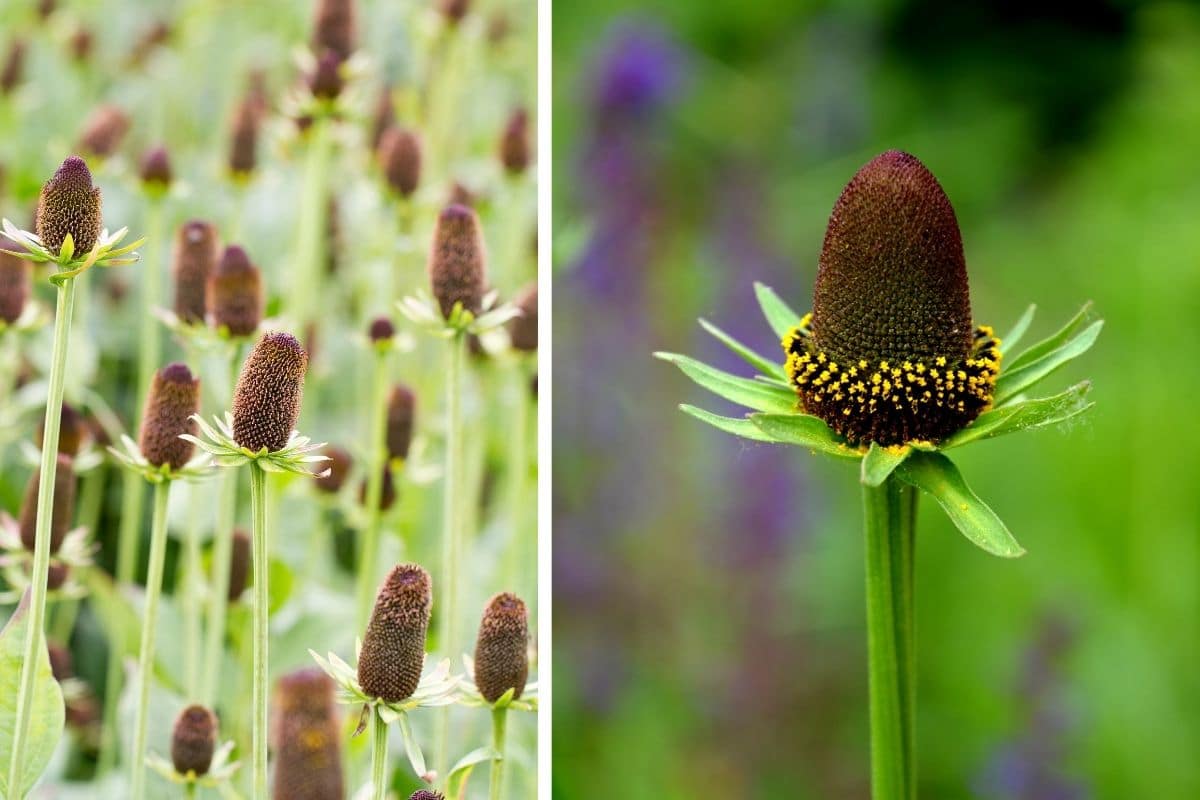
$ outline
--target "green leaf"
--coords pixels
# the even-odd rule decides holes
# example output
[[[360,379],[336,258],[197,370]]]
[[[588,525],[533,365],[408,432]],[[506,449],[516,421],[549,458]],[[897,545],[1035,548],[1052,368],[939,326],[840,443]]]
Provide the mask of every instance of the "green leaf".
[[[755,410],[783,413],[794,411],[798,399],[793,392],[750,379],[738,377],[685,356],[659,352],[656,357],[674,364],[697,384],[730,401]]]
[[[700,319],[699,323],[705,330],[724,344],[732,351],[765,374],[781,379],[786,379],[786,373],[780,364],[761,355],[704,319]]]
[[[744,418],[740,419],[720,416],[687,404],[682,404],[678,407],[685,413],[723,431],[748,439],[767,442],[774,441],[748,419]]]
[[[17,706],[28,623],[30,593],[27,589],[19,605],[0,634],[0,752],[3,762],[0,766],[0,796],[23,798],[31,789],[48,765],[64,730],[65,708],[61,688],[53,676],[44,638],[38,651],[28,729],[19,776],[7,775],[15,736]]]
[[[882,447],[872,441],[866,454],[862,460],[860,478],[861,483],[868,486],[879,487],[909,455],[913,450],[907,446],[894,447],[896,446]]]
[[[998,517],[969,487],[952,461],[943,454],[915,451],[898,469],[899,477],[934,497],[961,533],[980,548],[994,555],[1009,558],[1020,556],[1025,552]]]
[[[1052,425],[1069,419],[1087,410],[1094,404],[1085,400],[1092,384],[1085,380],[1057,395],[1018,402],[984,412],[967,427],[959,431],[941,444],[940,449],[944,451],[976,440],[996,437],[1005,434]]]
[[[1031,304],[1014,325],[1005,335],[1000,338],[1000,343],[1002,350],[1014,348],[1024,336],[1032,322],[1036,311],[1036,304]]]
[[[1104,324],[1102,320],[1098,320],[1061,346],[1015,368],[1002,371],[996,382],[995,395],[995,402],[998,406],[1030,387],[1063,365],[1086,352],[1095,342]]]
[[[413,734],[406,713],[398,720],[407,757],[417,777],[422,780],[426,780],[427,770],[422,751]]]
[[[860,459],[863,453],[848,444],[819,418],[803,414],[793,413],[791,414],[753,414],[748,418],[766,436],[768,441],[799,446],[843,458]]]
[[[496,759],[500,754],[491,746],[485,746],[476,749],[465,755],[457,761],[447,774],[446,781],[449,797],[454,798],[462,796],[467,781],[474,767],[482,763]]]
[[[1015,369],[1040,358],[1062,346],[1080,327],[1089,315],[1092,303],[1088,302],[1059,331],[1008,360],[1007,368]],[[1011,348],[1012,345],[1002,340],[1001,344],[1003,348]]]
[[[801,316],[792,309],[769,287],[764,284],[755,282],[754,286],[757,298],[765,317],[777,336],[781,339],[800,323]]]

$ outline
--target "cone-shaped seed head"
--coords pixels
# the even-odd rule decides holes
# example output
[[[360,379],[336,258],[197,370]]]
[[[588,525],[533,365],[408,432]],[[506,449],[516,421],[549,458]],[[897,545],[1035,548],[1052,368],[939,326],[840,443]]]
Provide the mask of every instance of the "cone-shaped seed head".
[[[393,506],[397,498],[394,481],[390,467],[385,464],[381,470],[381,489],[378,507],[380,511],[387,511]],[[360,484],[359,493],[359,503],[365,508],[367,504],[368,482],[365,478]]]
[[[103,158],[113,155],[118,149],[131,124],[129,118],[123,110],[115,106],[107,105],[97,108],[87,119],[79,143],[79,149],[86,153]]]
[[[398,459],[407,458],[413,436],[416,405],[415,393],[406,385],[397,385],[392,388],[387,407],[386,435],[389,458]]]
[[[421,170],[421,146],[416,134],[410,130],[392,126],[383,133],[378,149],[378,159],[388,185],[393,192],[405,198],[410,197],[417,188],[419,183]]]
[[[368,336],[372,342],[380,342],[392,339],[395,335],[395,327],[391,319],[385,316],[381,316],[374,319],[370,324],[368,330]]]
[[[341,74],[342,61],[335,51],[325,50],[319,57],[315,68],[309,79],[309,87],[314,97],[330,100],[338,97],[344,87],[344,81]]]
[[[211,324],[219,329],[224,325],[232,336],[248,336],[255,332],[263,318],[264,298],[261,274],[257,267],[252,263],[244,249],[236,245],[231,245],[226,248],[209,278],[206,293],[206,304]]]
[[[23,69],[26,50],[26,42],[22,39],[14,39],[10,44],[3,68],[0,72],[0,94],[8,94],[20,84],[23,76]]]
[[[486,288],[486,253],[477,216],[471,208],[459,205],[450,205],[441,212],[437,221],[428,267],[432,290],[444,316],[449,317],[456,303],[461,302],[464,310],[479,313]]]
[[[183,776],[193,772],[196,776],[205,775],[210,768],[217,742],[217,720],[213,712],[201,705],[191,705],[183,710],[176,719],[171,740],[171,758],[175,771]]]
[[[164,190],[169,187],[172,180],[172,171],[169,154],[166,148],[161,145],[148,150],[143,156],[140,165],[139,176],[143,184],[148,188],[159,190]]]
[[[460,22],[470,10],[470,0],[439,0],[438,6],[439,10],[447,23],[453,26]]]
[[[257,162],[257,150],[260,121],[260,112],[253,97],[247,96],[238,105],[235,111],[231,127],[231,134],[229,154],[229,169],[236,176],[247,176],[255,170]]]
[[[477,639],[474,658],[476,686],[487,701],[494,702],[510,689],[514,689],[514,699],[519,698],[524,690],[528,672],[528,614],[524,602],[511,592],[494,595],[485,608]]]
[[[92,250],[101,231],[102,223],[101,193],[98,187],[93,186],[91,173],[82,158],[71,156],[66,159],[47,183],[42,188],[37,209],[36,231],[44,246],[53,253],[58,254],[67,233],[72,235],[75,254],[86,254]]]
[[[314,52],[331,51],[337,54],[340,60],[344,61],[351,55],[356,46],[357,32],[355,3],[351,0],[319,0],[316,4],[313,25],[313,33],[312,48]]]
[[[345,792],[340,747],[341,732],[335,699],[335,683],[323,672],[316,667],[302,669],[282,677],[277,684],[274,707],[276,759],[273,795],[274,800],[327,800],[344,797]]]
[[[72,57],[76,62],[85,62],[90,58],[94,44],[94,37],[91,30],[82,26],[75,29],[71,36],[69,44]]]
[[[183,434],[196,435],[197,423],[189,417],[198,413],[200,401],[200,380],[194,377],[185,364],[176,362],[158,370],[154,376],[144,407],[139,442],[139,446],[144,457],[154,466],[168,465],[173,470],[181,470],[193,454],[194,444],[178,437]]]
[[[49,591],[54,591],[62,588],[71,574],[69,565],[57,560],[52,560],[49,565],[46,587]]]
[[[396,117],[392,92],[394,88],[389,84],[385,84],[381,89],[376,101],[372,115],[371,146],[373,151],[377,153],[383,136],[386,131],[394,126]]]
[[[72,459],[68,456],[58,454],[52,505],[52,514],[50,530],[50,553],[55,553],[59,550],[71,525],[74,509],[76,482]],[[34,472],[27,484],[19,516],[20,539],[27,550],[33,553],[36,542],[36,528],[37,506],[40,477],[40,468]]]
[[[91,427],[83,415],[71,405],[63,403],[61,408],[60,421],[58,452],[74,458],[91,437]],[[39,421],[34,440],[35,445],[40,447],[44,438],[44,414]]]
[[[234,529],[233,536],[230,563],[230,571],[228,591],[228,599],[230,603],[238,601],[247,587],[252,558],[250,537],[243,528]]]
[[[419,683],[424,662],[426,635],[432,608],[432,579],[423,568],[415,564],[402,564],[392,569],[380,590],[362,644],[358,667],[358,677],[361,687],[367,695],[394,702],[408,698],[414,693]]]
[[[0,252],[0,322],[11,324],[21,317],[31,294],[32,280],[31,276],[32,270],[28,261],[4,252]]]
[[[328,470],[328,474],[314,479],[315,485],[319,491],[329,494],[336,494],[345,483],[353,463],[352,455],[345,449],[337,446],[329,445],[321,452],[330,459],[319,466]]]
[[[210,275],[215,271],[220,252],[217,230],[213,224],[200,220],[192,220],[183,225],[178,231],[175,241],[172,262],[175,289],[174,300],[174,310],[180,321],[190,324],[203,323],[205,319],[207,286]]]
[[[285,447],[299,417],[308,356],[295,337],[282,331],[263,335],[245,361],[237,383],[233,400],[233,432],[236,443],[255,452],[264,447],[273,452]]]
[[[421,789],[416,791],[410,796],[409,800],[445,800],[445,797],[442,793],[427,789]]]
[[[500,156],[501,162],[507,172],[514,175],[522,173],[528,168],[531,160],[531,150],[529,134],[529,115],[526,109],[522,108],[514,111],[507,121],[500,143]]]
[[[512,344],[515,349],[530,352],[537,350],[538,338],[538,288],[535,282],[526,286],[516,297],[514,303],[521,310],[522,314],[509,322],[508,327]]]
[[[53,678],[60,683],[73,677],[73,660],[70,650],[63,645],[48,642],[47,647]]]

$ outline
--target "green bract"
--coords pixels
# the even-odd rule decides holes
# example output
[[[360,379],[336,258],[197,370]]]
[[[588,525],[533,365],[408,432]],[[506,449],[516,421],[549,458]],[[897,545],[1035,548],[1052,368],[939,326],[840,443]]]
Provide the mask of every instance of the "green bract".
[[[448,318],[443,316],[437,303],[429,293],[422,289],[400,300],[397,305],[400,312],[415,325],[439,337],[448,338],[461,333],[482,335],[500,328],[523,313],[518,307],[508,303],[497,305],[498,292],[493,290],[484,295],[482,302],[482,313],[477,316],[469,310],[463,308],[461,303],[456,303]]]
[[[266,472],[281,473],[288,472],[314,477],[324,477],[329,470],[314,473],[307,465],[330,460],[327,456],[315,453],[325,447],[325,443],[311,443],[309,438],[292,431],[285,447],[276,451],[270,451],[264,446],[257,453],[237,444],[233,437],[233,417],[228,411],[224,417],[213,417],[213,424],[206,423],[198,414],[191,417],[199,424],[203,438],[184,433],[181,437],[191,442],[213,457],[212,462],[221,467],[233,467],[254,461]]]
[[[3,250],[10,254],[37,263],[55,263],[59,269],[49,276],[50,281],[57,285],[84,272],[94,266],[111,267],[135,263],[140,259],[135,250],[145,242],[145,237],[125,246],[117,247],[129,229],[125,226],[111,235],[105,228],[94,246],[88,253],[77,254],[71,234],[67,234],[58,253],[54,253],[47,249],[36,234],[19,229],[7,219],[2,219],[2,235],[22,248],[21,250]]]
[[[176,771],[171,761],[155,753],[150,753],[146,758],[146,765],[173,784],[194,784],[201,787],[219,789],[224,789],[223,785],[229,781],[241,765],[239,761],[231,760],[231,755],[235,745],[234,740],[228,740],[215,751],[211,765],[204,775],[198,776],[191,771],[184,775]]]

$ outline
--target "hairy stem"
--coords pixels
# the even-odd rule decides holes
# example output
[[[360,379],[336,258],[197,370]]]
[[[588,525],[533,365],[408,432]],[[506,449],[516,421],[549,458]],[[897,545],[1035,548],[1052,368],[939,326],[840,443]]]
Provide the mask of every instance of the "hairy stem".
[[[387,787],[386,785],[387,767],[388,727],[377,709],[372,709],[373,722],[372,771],[373,800],[385,800]]]
[[[254,596],[253,621],[252,752],[253,798],[267,798],[267,749],[268,615],[268,550],[267,545],[268,527],[266,505],[266,474],[256,461],[249,464],[251,496],[253,592]]]
[[[492,712],[493,748],[497,752],[491,763],[491,768],[489,788],[489,800],[501,800],[503,794],[506,738],[506,727],[508,708],[494,708]]]
[[[375,356],[373,386],[368,408],[369,415],[367,441],[367,489],[365,501],[366,523],[359,560],[356,611],[357,629],[364,630],[369,617],[375,585],[376,563],[378,555],[381,514],[380,506],[383,483],[383,473],[387,455],[384,438],[384,430],[386,422],[389,354],[385,349],[376,349]]]

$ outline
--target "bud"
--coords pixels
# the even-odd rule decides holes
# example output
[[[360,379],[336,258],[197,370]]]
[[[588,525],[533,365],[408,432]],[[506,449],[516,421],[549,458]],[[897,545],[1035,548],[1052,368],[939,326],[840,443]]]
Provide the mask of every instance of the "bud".
[[[238,601],[247,587],[252,560],[250,537],[244,529],[238,528],[233,531],[229,583],[227,597],[229,602],[233,603]]]
[[[56,553],[60,548],[71,525],[74,509],[76,483],[72,460],[69,456],[58,454],[52,505],[52,513],[50,529],[50,554]],[[27,551],[34,552],[36,542],[36,525],[40,472],[40,467],[31,477],[27,485],[19,515],[19,525],[21,540]]]
[[[206,303],[211,324],[218,329],[225,327],[231,336],[247,336],[256,332],[262,320],[264,303],[261,273],[251,261],[244,249],[236,245],[229,245],[225,249],[215,268],[209,277],[206,290]]]
[[[480,311],[486,284],[486,253],[477,216],[469,207],[451,204],[441,212],[436,224],[428,268],[433,293],[438,302],[444,317],[449,317],[456,303],[461,302],[463,309],[475,313]]]
[[[382,512],[390,509],[394,504],[397,498],[391,470],[386,463],[381,469],[382,478],[381,483],[381,490],[378,509]],[[360,505],[366,507],[367,503],[368,483],[365,478],[360,485],[359,500]]]
[[[47,648],[53,677],[57,682],[61,683],[74,677],[73,666],[73,660],[70,650],[65,645],[49,642]]]
[[[62,588],[69,578],[70,572],[70,567],[65,563],[56,560],[52,560],[48,566],[47,579],[46,587],[48,591],[55,591]]]
[[[0,72],[0,94],[8,95],[18,86],[22,79],[24,70],[24,63],[27,46],[24,40],[19,38],[11,40],[3,68]]]
[[[381,138],[377,153],[380,166],[390,189],[401,197],[408,198],[415,192],[419,183],[421,168],[421,146],[418,138],[411,130],[395,127],[391,127],[384,132]]]
[[[319,57],[315,68],[308,80],[310,90],[314,97],[327,100],[336,99],[344,87],[344,81],[341,74],[342,61],[335,52],[326,49]]]
[[[94,248],[102,226],[102,202],[100,189],[92,185],[92,176],[85,162],[76,155],[67,158],[41,190],[37,209],[36,231],[43,245],[53,253],[58,253],[67,234],[72,234],[75,254],[86,254]]]
[[[445,797],[442,793],[427,789],[421,789],[416,791],[410,796],[409,800],[445,800]]]
[[[507,172],[512,175],[519,175],[527,169],[531,160],[531,150],[529,136],[529,118],[528,111],[522,107],[512,113],[507,122],[500,143],[499,152],[501,162]]]
[[[372,320],[368,329],[368,335],[370,340],[374,343],[380,343],[391,339],[396,335],[395,327],[391,319],[385,316],[381,316]]]
[[[117,151],[130,125],[129,118],[122,109],[113,105],[103,105],[94,110],[87,119],[79,141],[79,148],[82,152],[101,158],[107,158]]]
[[[325,800],[344,797],[345,791],[339,743],[341,735],[340,723],[335,703],[335,684],[322,670],[313,666],[284,675],[278,682],[274,706],[276,760],[273,793],[274,800]]]
[[[172,180],[172,172],[169,154],[164,146],[157,146],[144,153],[140,165],[139,176],[144,188],[152,192],[165,192],[169,187]]]
[[[389,459],[407,459],[413,435],[415,412],[415,395],[409,387],[402,385],[397,385],[392,388],[387,407],[386,438]]]
[[[94,44],[94,38],[92,32],[87,28],[82,26],[75,29],[70,39],[70,50],[72,57],[76,62],[81,63],[85,62],[90,58]]]
[[[811,317],[784,338],[788,375],[807,413],[816,415],[853,443],[897,444],[917,440],[937,442],[970,422],[989,405],[999,364],[998,342],[987,328],[973,328],[963,247],[955,212],[936,178],[912,155],[890,150],[864,165],[844,189],[831,214],[818,267]]]
[[[396,117],[392,93],[394,88],[389,84],[385,84],[381,89],[375,104],[372,116],[371,139],[370,139],[372,151],[378,152],[379,147],[384,133],[394,126]]]
[[[63,403],[61,407],[58,452],[74,458],[92,436],[90,426],[82,414],[69,404]],[[39,448],[44,440],[44,414],[37,426],[35,443]]]
[[[203,323],[205,319],[207,286],[210,275],[214,272],[220,252],[217,230],[213,224],[200,220],[191,220],[179,228],[175,240],[172,261],[172,270],[175,285],[174,310],[180,321],[189,324]]]
[[[28,261],[0,250],[0,323],[13,324],[20,318],[31,295],[31,266]]]
[[[157,467],[167,465],[173,470],[181,470],[193,454],[194,445],[180,436],[184,434],[196,435],[197,425],[191,417],[198,413],[200,401],[200,382],[183,363],[175,362],[155,372],[144,407],[139,442],[140,450],[149,463]]]
[[[524,690],[528,672],[528,614],[524,602],[511,592],[494,595],[485,608],[477,640],[474,658],[476,686],[487,701],[493,703],[510,689],[514,689],[513,699],[519,698]]]
[[[44,21],[50,17],[57,10],[57,4],[56,0],[39,0],[37,7],[37,13],[40,20]]]
[[[514,302],[521,312],[521,316],[515,318],[508,323],[508,328],[512,345],[515,349],[528,352],[536,351],[538,342],[538,321],[537,310],[538,288],[535,281],[525,287],[517,296]]]
[[[176,719],[171,740],[171,758],[176,773],[186,776],[190,773],[196,776],[203,776],[208,772],[215,752],[217,741],[217,720],[213,712],[201,705],[191,705],[184,709]]]
[[[403,564],[393,568],[379,591],[359,655],[358,678],[363,691],[369,696],[380,698],[387,702],[397,702],[411,696],[419,684],[425,656],[425,641],[432,607],[432,582],[428,573],[417,564]]]
[[[331,445],[323,449],[322,454],[329,459],[322,466],[329,471],[326,475],[314,478],[317,490],[327,494],[335,494],[340,491],[347,478],[353,463],[352,455],[343,448]]]
[[[456,26],[466,15],[470,8],[470,0],[439,0],[439,10],[447,24],[451,26]]]
[[[237,105],[232,122],[228,165],[231,173],[236,177],[247,177],[254,172],[257,162],[257,147],[261,115],[252,98],[248,96]]]
[[[314,52],[333,51],[341,61],[345,61],[354,52],[357,33],[355,3],[351,0],[317,0],[314,18],[312,48]]]
[[[235,442],[255,453],[264,448],[273,452],[285,447],[299,417],[304,380],[308,358],[296,337],[283,332],[274,332],[263,335],[245,361],[235,389],[233,401],[233,430]]]

